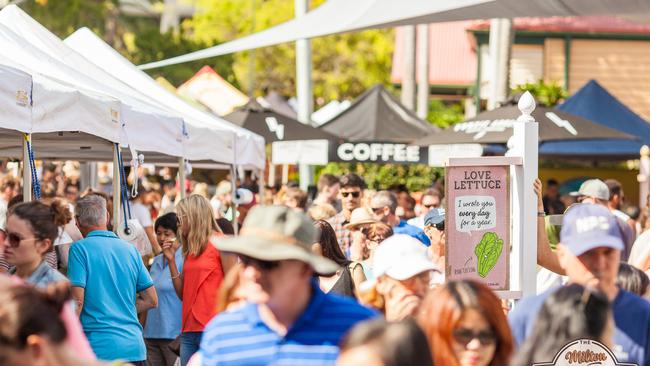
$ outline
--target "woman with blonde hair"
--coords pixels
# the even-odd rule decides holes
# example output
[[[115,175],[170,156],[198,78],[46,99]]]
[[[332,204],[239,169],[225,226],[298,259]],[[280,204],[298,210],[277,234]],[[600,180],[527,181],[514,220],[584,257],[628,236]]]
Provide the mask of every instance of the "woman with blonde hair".
[[[177,237],[180,241],[184,258],[183,273],[179,272],[175,259],[172,239],[163,244],[163,251],[166,259],[169,263],[169,268],[174,287],[178,296],[182,301],[181,350],[180,348],[181,365],[186,366],[190,356],[198,350],[203,331],[208,322],[216,313],[216,304],[217,294],[226,272],[234,263],[235,257],[226,258],[213,244],[218,237],[223,235],[215,221],[211,205],[206,198],[193,194],[179,201],[176,207],[178,224]]]

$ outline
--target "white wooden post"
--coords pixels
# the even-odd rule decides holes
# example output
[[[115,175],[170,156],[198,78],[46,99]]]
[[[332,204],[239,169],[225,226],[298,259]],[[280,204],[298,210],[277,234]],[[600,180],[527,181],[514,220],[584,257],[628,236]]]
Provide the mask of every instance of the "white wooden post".
[[[121,174],[119,165],[120,163],[118,153],[119,149],[118,145],[114,144],[113,147],[113,211],[112,215],[113,219],[113,231],[117,233],[119,225],[120,211],[121,207]]]
[[[32,180],[30,162],[29,164],[30,159],[28,149],[28,142],[31,138],[31,134],[24,134],[23,143],[23,156],[22,163],[23,172],[22,170],[23,190],[23,202],[28,202],[32,200]]]
[[[640,161],[639,174],[637,177],[639,184],[639,208],[642,209],[646,207],[648,203],[647,197],[650,192],[650,149],[647,145],[643,145],[640,151]]]
[[[522,114],[514,125],[513,137],[511,141],[513,145],[508,155],[522,157],[522,165],[512,166],[512,192],[513,242],[511,268],[511,273],[516,274],[511,277],[511,288],[521,290],[524,297],[536,294],[537,236],[537,198],[533,189],[534,180],[538,177],[538,124],[531,115],[536,106],[535,101],[530,93],[526,92],[520,99],[518,106]]]

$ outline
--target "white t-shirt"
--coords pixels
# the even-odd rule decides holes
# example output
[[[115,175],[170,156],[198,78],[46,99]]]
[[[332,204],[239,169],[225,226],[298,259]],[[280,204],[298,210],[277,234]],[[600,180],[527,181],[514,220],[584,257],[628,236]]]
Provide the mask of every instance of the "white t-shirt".
[[[153,221],[150,212],[146,206],[138,202],[131,202],[131,216],[133,219],[137,219],[144,228],[153,226]]]

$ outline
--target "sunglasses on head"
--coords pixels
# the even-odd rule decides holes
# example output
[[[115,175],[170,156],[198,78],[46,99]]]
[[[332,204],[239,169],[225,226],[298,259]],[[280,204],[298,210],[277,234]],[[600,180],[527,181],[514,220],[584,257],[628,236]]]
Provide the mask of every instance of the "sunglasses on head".
[[[261,260],[242,255],[240,258],[241,261],[244,266],[252,266],[262,271],[269,271],[274,269],[279,266],[279,261],[271,261]]]
[[[352,191],[354,192],[341,192],[342,197],[346,198],[350,195],[352,195],[353,198],[359,198],[361,193],[362,192],[356,191]]]
[[[453,338],[459,343],[466,347],[472,340],[477,339],[481,345],[485,346],[494,344],[496,341],[496,336],[493,331],[487,330],[476,332],[472,330],[464,328],[458,328],[453,331]]]

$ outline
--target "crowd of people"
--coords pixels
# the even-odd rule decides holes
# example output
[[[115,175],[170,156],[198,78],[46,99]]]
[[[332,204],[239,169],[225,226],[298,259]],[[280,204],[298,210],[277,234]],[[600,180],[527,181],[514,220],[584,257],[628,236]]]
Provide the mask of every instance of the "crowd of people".
[[[290,365],[391,366],[397,365],[514,366],[550,362],[565,345],[577,339],[592,339],[610,348],[620,362],[650,366],[650,313],[648,273],[650,262],[650,207],[624,213],[625,203],[621,184],[613,180],[587,180],[574,194],[559,196],[557,182],[536,182],[538,233],[527,239],[538,244],[538,294],[514,302],[502,298],[480,281],[445,278],[445,249],[447,245],[445,231],[444,183],[440,182],[421,192],[409,192],[403,185],[375,192],[358,174],[320,175],[314,197],[293,184],[259,190],[248,174],[241,182],[227,178],[212,189],[205,183],[187,182],[181,187],[170,179],[155,183],[141,180],[130,207],[149,245],[142,246],[125,241],[113,232],[111,197],[99,189],[80,190],[78,184],[43,174],[45,193],[40,200],[22,203],[19,181],[8,175],[0,181],[0,332],[0,366],[133,365],[137,366]],[[188,191],[182,199],[179,190]]]

